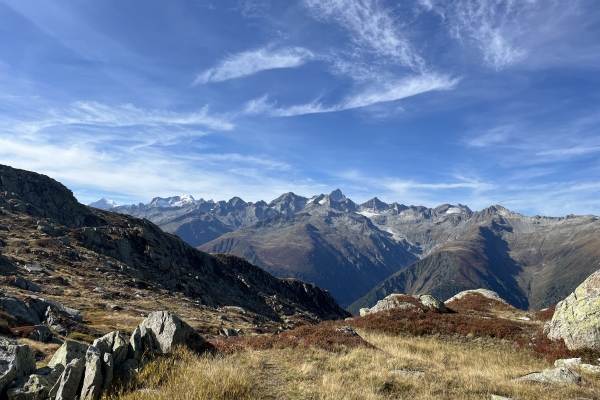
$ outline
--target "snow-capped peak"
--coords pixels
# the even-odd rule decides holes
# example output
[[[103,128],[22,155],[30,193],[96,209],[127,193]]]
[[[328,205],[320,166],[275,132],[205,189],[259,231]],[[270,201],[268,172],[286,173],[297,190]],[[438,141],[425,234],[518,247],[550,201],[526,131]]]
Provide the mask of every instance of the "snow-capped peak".
[[[89,204],[87,205],[96,208],[105,210],[109,210],[113,208],[118,207],[118,204],[112,200],[108,200],[104,198],[101,199],[95,202]]]

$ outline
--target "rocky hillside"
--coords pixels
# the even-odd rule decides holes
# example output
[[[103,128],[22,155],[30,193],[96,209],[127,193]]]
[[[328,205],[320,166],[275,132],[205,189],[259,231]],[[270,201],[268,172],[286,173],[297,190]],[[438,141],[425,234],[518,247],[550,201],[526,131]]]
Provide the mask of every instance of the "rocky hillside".
[[[177,237],[166,233],[149,221],[111,212],[88,208],[78,203],[69,190],[59,183],[45,176],[0,165],[0,229],[1,273],[7,282],[14,282],[18,278],[28,281],[44,293],[69,303],[73,298],[62,299],[68,288],[86,298],[86,302],[74,301],[79,307],[92,308],[94,301],[105,304],[107,300],[138,298],[178,297],[188,303],[214,310],[224,307],[237,307],[277,323],[285,320],[303,322],[346,317],[346,313],[329,294],[312,284],[291,280],[275,278],[263,270],[237,257],[212,255],[200,252]]]
[[[600,262],[600,221],[594,216],[555,218],[522,216],[499,207],[491,207],[479,213],[482,223],[457,239],[446,244],[421,260],[383,281],[365,296],[351,305],[348,310],[356,314],[361,307],[370,307],[390,293],[429,293],[444,299],[448,298],[461,291],[480,287],[494,290],[516,307],[537,310],[556,304],[576,287],[591,273],[597,269]]]
[[[279,277],[292,277],[308,281],[327,288],[342,305],[347,305],[367,292],[381,281],[417,259],[410,251],[410,245],[404,241],[396,242],[390,235],[380,231],[369,219],[360,214],[341,212],[319,207],[318,209],[300,213],[290,217],[282,216],[272,218],[225,235],[200,247],[204,251],[239,255]]]

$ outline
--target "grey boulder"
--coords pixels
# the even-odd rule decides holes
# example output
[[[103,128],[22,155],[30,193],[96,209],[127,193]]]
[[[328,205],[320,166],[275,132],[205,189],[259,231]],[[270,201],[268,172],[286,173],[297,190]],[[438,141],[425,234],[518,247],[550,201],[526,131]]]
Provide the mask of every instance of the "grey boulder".
[[[0,393],[16,380],[24,376],[30,375],[36,368],[36,364],[34,355],[29,346],[20,344],[15,341],[0,337]]]
[[[50,391],[63,372],[64,367],[59,364],[54,368],[45,367],[38,370],[33,374],[18,379],[12,387],[7,390],[7,396],[8,400],[44,400],[49,398]]]
[[[557,304],[555,312],[552,319],[545,327],[548,337],[553,340],[564,339],[565,344],[569,349],[590,348],[596,350],[600,350],[600,269],[591,275],[568,296],[563,300]]]
[[[520,381],[528,381],[560,385],[573,385],[581,383],[581,376],[578,374],[564,367],[554,367],[556,368],[546,369],[540,372],[537,372],[526,375],[517,379]]]
[[[193,328],[173,314],[167,311],[158,311],[150,313],[146,319],[140,325],[142,343],[143,342],[151,343],[153,349],[163,353],[169,353],[173,347],[177,345],[186,344],[193,336],[197,336]],[[144,330],[146,331],[144,336]]]
[[[100,396],[103,384],[102,367],[102,358],[100,350],[94,346],[90,346],[86,352],[85,361],[86,359],[83,385],[81,391],[81,400],[97,400]]]
[[[41,288],[32,282],[25,279],[21,277],[15,276],[15,277],[12,283],[13,285],[14,286],[24,290],[26,290],[34,292],[41,292],[42,290]]]
[[[127,359],[128,349],[128,343],[123,335],[119,331],[115,331],[103,336],[103,337],[97,339],[93,342],[93,346],[97,347],[100,351],[103,356],[106,353],[112,354],[115,367],[119,366]]]
[[[48,366],[52,368],[57,365],[61,364],[65,366],[75,359],[81,359],[85,358],[88,346],[71,340],[66,340],[61,346],[55,353],[52,358],[48,364]]]
[[[70,361],[67,365],[54,386],[49,393],[49,397],[55,400],[75,400],[77,397],[77,393],[83,376],[85,365],[85,360],[82,358],[77,358]]]

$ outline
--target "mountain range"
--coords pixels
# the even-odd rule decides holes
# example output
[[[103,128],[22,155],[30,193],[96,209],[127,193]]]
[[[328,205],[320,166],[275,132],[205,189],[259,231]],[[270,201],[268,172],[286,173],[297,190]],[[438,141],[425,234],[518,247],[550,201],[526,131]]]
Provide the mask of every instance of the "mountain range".
[[[475,212],[463,205],[444,204],[434,208],[385,203],[376,197],[362,204],[355,203],[338,189],[329,194],[322,194],[307,198],[289,192],[271,201],[247,202],[238,197],[218,202],[193,201],[187,204],[166,199],[167,206],[155,199],[147,205],[113,207],[114,211],[149,219],[162,228],[204,251],[237,255],[281,278],[295,278],[314,283],[328,290],[344,306],[355,315],[361,307],[370,307],[391,292],[412,293],[429,293],[444,299],[466,289],[487,288],[499,293],[517,308],[540,309],[556,303],[599,266],[600,258],[600,224],[596,216],[578,216],[556,217],[524,216],[497,205]]]

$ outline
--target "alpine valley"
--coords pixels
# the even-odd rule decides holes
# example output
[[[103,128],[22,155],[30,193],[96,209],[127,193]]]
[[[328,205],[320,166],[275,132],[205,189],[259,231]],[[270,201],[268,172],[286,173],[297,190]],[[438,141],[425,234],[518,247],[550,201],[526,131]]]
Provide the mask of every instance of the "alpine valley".
[[[232,254],[243,258],[280,278],[294,278],[313,283],[327,290],[351,313],[356,314],[360,308],[371,307],[379,300],[394,292],[412,294],[427,293],[444,300],[464,290],[483,288],[495,291],[514,306],[523,309],[539,310],[555,304],[567,295],[600,265],[600,221],[592,215],[559,217],[527,216],[513,212],[499,205],[491,206],[480,211],[473,211],[464,205],[444,204],[434,208],[383,202],[376,197],[360,205],[348,198],[338,189],[329,194],[321,194],[308,198],[291,193],[286,193],[271,201],[246,202],[237,196],[228,201],[196,200],[190,195],[154,199],[148,204],[120,206],[104,199],[90,205],[149,220],[204,252]]]

